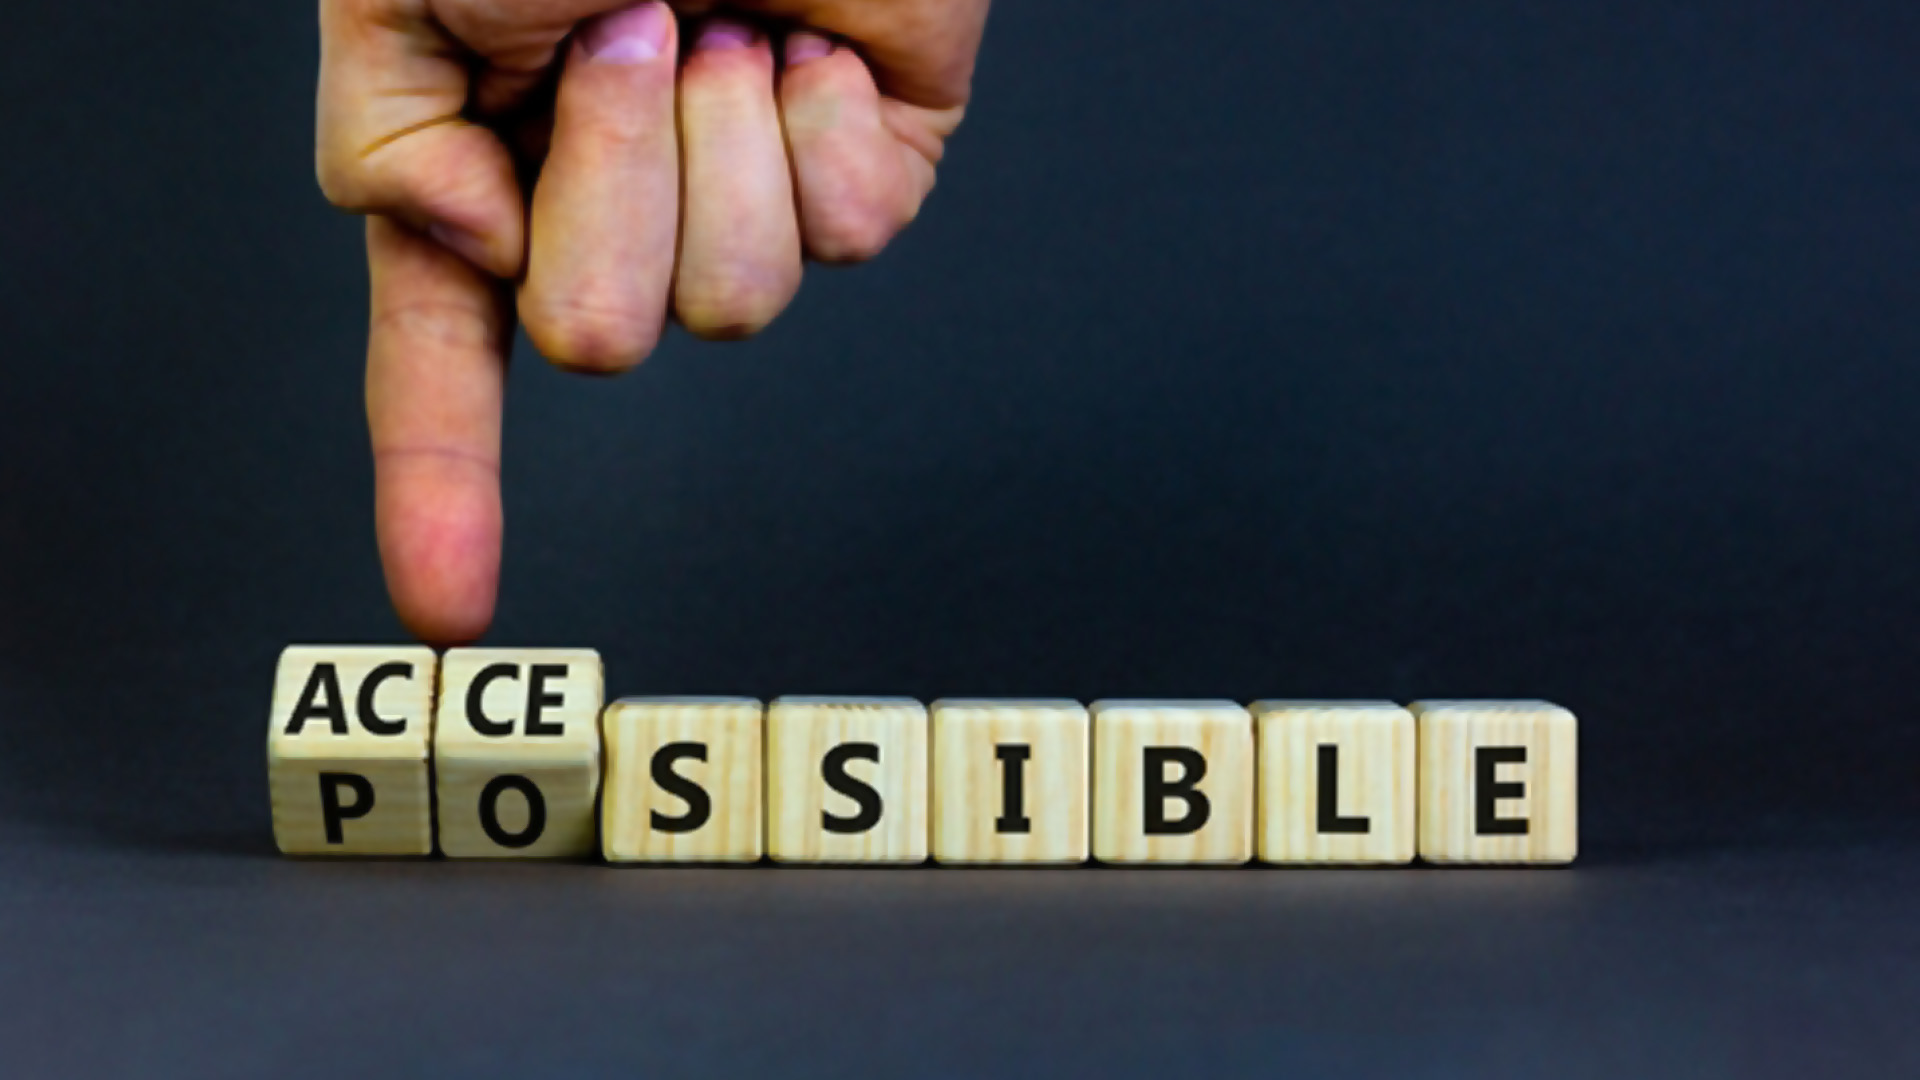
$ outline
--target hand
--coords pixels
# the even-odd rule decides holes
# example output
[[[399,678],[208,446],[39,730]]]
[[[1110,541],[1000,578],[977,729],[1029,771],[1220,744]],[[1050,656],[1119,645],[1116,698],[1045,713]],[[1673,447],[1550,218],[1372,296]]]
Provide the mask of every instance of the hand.
[[[641,360],[657,342],[670,303],[688,329],[707,337],[738,337],[761,328],[787,304],[800,281],[801,252],[837,262],[876,254],[914,214],[930,188],[943,145],[962,115],[988,0],[749,0],[735,6],[785,23],[785,66],[778,74],[767,36],[739,21],[706,16],[676,84],[677,20],[657,1],[625,8],[609,0],[322,0],[323,53],[317,158],[322,187],[335,204],[367,214],[372,320],[367,380],[380,550],[397,612],[414,633],[436,644],[471,640],[486,630],[495,604],[502,529],[499,469],[504,367],[512,329],[513,281],[529,337],[558,365],[588,371],[618,371]],[[524,166],[538,166],[530,206],[519,185]],[[713,4],[683,3],[685,14],[704,17]],[[542,96],[560,68],[550,112]]]

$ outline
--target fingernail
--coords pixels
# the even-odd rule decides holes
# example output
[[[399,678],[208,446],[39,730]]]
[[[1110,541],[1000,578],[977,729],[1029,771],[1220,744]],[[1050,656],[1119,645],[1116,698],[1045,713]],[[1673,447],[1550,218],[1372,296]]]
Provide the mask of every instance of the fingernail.
[[[804,31],[794,31],[788,35],[786,42],[786,64],[791,67],[830,55],[835,47],[832,41],[820,35]]]
[[[723,51],[745,48],[754,44],[758,36],[753,27],[733,19],[723,18],[712,18],[705,23],[698,38],[696,47],[701,50],[712,51]]]
[[[486,267],[488,260],[488,254],[484,244],[478,237],[459,228],[439,222],[429,223],[426,231],[431,238],[444,247],[463,257],[478,267]]]
[[[658,0],[651,1],[600,16],[588,22],[580,32],[581,43],[587,54],[597,61],[625,64],[643,63],[658,58],[666,48],[672,17],[666,5]]]

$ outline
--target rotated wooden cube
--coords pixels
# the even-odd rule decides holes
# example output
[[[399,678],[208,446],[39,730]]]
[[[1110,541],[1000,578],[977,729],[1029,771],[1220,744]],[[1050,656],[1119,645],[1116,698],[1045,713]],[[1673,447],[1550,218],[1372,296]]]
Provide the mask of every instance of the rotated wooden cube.
[[[928,856],[928,716],[921,702],[904,698],[781,697],[769,706],[766,725],[768,853],[775,861],[810,863],[919,863]]]
[[[608,706],[601,720],[607,767],[602,798],[602,851],[609,862],[752,862],[763,855],[763,705],[756,699],[716,697],[623,698]]]
[[[933,787],[932,852],[935,861],[952,864],[987,863],[1078,863],[1088,859],[1090,726],[1087,708],[1071,700],[944,699],[931,705]]]
[[[1258,753],[1257,857],[1264,862],[1287,864],[1405,864],[1414,858],[1416,842],[1416,735],[1414,718],[1405,708],[1389,702],[1262,701],[1252,704]]]
[[[603,697],[602,664],[596,651],[582,649],[453,649],[443,656],[434,744],[440,847],[446,856],[460,858],[531,858],[584,856],[596,851],[596,801],[601,775],[600,711]]]
[[[431,855],[434,842],[430,773],[436,656],[430,648],[406,646],[291,646],[282,653],[277,671],[268,742],[270,796],[276,843],[288,855]]]
[[[1254,767],[1252,720],[1245,708],[1227,701],[1100,701],[1091,706],[1094,750],[1093,787],[1093,856],[1112,863],[1227,864],[1247,862],[1253,855]]]
[[[1419,749],[1419,851],[1422,859],[1436,863],[1559,864],[1571,862],[1577,855],[1577,727],[1572,712],[1542,701],[1426,701],[1409,706],[1417,721]]]

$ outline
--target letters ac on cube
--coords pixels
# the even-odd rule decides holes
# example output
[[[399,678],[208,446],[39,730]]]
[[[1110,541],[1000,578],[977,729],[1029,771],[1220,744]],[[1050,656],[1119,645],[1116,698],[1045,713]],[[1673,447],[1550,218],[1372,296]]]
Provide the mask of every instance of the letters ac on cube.
[[[438,658],[425,647],[355,647],[315,648],[295,646],[283,652],[277,673],[268,746],[270,796],[277,841],[283,853],[303,855],[429,855],[434,843],[431,778],[433,705]]]
[[[430,649],[414,646],[294,646],[283,652],[276,675],[267,744],[275,840],[286,855],[517,859],[602,857],[610,863],[1068,865],[1091,861],[1155,865],[1409,865],[1553,865],[1577,856],[1577,724],[1571,712],[1547,702],[1439,700],[1417,702],[1133,700],[1004,699],[845,697],[637,697],[605,703],[602,659],[591,649]]]

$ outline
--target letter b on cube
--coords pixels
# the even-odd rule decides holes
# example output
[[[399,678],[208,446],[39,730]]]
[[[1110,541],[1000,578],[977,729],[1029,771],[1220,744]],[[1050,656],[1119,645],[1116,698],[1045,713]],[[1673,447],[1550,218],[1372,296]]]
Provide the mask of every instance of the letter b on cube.
[[[1113,863],[1230,864],[1247,862],[1253,854],[1254,762],[1251,714],[1235,703],[1220,701],[1101,701],[1092,706],[1094,750],[1094,857]]]

